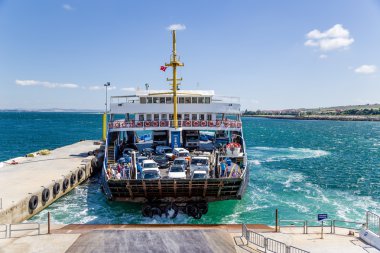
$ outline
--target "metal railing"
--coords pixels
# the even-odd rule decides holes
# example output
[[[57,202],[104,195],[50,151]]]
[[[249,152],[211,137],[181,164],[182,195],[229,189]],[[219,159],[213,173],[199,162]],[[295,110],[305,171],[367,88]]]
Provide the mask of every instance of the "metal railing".
[[[308,251],[306,251],[293,246],[289,246],[282,242],[275,240],[271,238],[268,238],[260,234],[248,229],[246,225],[242,223],[242,237],[246,238],[247,244],[251,243],[261,248],[264,252],[281,253],[311,253]]]
[[[41,231],[40,224],[38,223],[21,223],[19,224],[9,224],[9,238],[13,237],[12,236],[12,232],[27,231],[38,231],[38,235],[40,235]],[[36,225],[36,227],[28,227],[30,225]],[[17,228],[19,227],[23,227],[24,228]],[[27,226],[26,229],[25,226],[26,226]]]
[[[380,216],[370,211],[367,211],[366,214],[366,228],[372,232],[380,236]]]
[[[322,227],[330,228],[330,233],[335,233],[337,227],[338,228],[343,228],[357,230],[357,231],[361,229],[365,226],[366,223],[362,222],[351,221],[345,220],[336,220],[326,219],[322,221],[312,220],[279,220],[279,229],[289,227],[298,227],[303,229],[303,234],[308,234],[308,229],[311,228]],[[285,225],[280,225],[284,223],[288,223]]]
[[[1,239],[5,239],[7,236],[7,225],[5,224],[0,224],[0,229],[2,227],[6,229],[0,230],[0,236],[3,232],[4,233],[4,237],[0,237]]]

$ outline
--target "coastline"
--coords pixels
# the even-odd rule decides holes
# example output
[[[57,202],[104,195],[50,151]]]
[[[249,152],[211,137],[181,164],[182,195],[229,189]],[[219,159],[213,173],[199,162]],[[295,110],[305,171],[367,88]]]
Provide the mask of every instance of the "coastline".
[[[326,120],[345,121],[380,121],[380,116],[375,116],[353,115],[307,115],[303,116],[289,115],[243,115],[243,117],[253,117],[262,118],[277,119],[281,119],[302,120]]]

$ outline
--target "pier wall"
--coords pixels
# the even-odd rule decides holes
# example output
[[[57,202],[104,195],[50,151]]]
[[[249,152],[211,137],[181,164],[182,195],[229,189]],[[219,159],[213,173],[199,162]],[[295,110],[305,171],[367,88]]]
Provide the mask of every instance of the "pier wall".
[[[93,141],[86,141],[77,143],[54,150],[48,155],[42,157],[24,158],[17,159],[18,165],[8,165],[0,169],[0,196],[2,199],[3,205],[0,211],[0,224],[7,224],[18,223],[30,218],[47,207],[55,201],[69,192],[90,177],[93,172],[93,165],[96,158],[92,155],[88,155],[88,153],[100,147],[100,145],[94,145]],[[32,196],[37,196],[39,203],[31,210],[30,203]],[[49,197],[43,202],[43,193],[45,189],[49,189]],[[54,195],[54,185],[58,183],[60,189],[58,193]],[[65,178],[69,181],[66,189],[63,188]]]

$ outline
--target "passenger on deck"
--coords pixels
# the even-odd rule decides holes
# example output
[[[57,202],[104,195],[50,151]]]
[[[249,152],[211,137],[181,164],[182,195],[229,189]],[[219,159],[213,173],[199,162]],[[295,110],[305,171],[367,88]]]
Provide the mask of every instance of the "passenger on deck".
[[[223,160],[220,164],[221,172],[220,177],[224,177],[225,176],[226,164]]]
[[[120,172],[117,172],[116,177],[116,179],[121,179],[121,175]]]

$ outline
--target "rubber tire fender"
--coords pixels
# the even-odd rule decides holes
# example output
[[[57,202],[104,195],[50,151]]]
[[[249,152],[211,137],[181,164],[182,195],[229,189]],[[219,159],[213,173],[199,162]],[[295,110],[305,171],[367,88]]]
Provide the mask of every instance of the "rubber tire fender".
[[[145,217],[150,217],[150,219],[153,215],[152,211],[152,207],[149,205],[144,205],[142,209],[142,215]]]
[[[170,203],[172,204],[168,204],[165,208],[165,214],[167,218],[171,218],[172,219],[176,218],[176,217],[178,214],[179,210],[178,206],[174,203]],[[169,216],[169,210],[172,209],[174,210],[174,212],[172,216]]]
[[[66,177],[63,181],[63,184],[62,184],[64,192],[68,187],[69,185],[69,181]]]
[[[83,174],[83,170],[81,169],[80,169],[77,174],[78,181],[82,179]]]
[[[70,181],[71,185],[74,185],[76,181],[76,175],[74,174],[72,174],[70,178]]]
[[[201,213],[203,214],[207,214],[208,210],[208,204],[206,203],[198,203],[197,206],[200,211],[201,209]]]
[[[161,217],[162,213],[161,209],[158,207],[153,207],[151,208],[152,216],[152,218],[155,214],[156,215],[160,217]]]
[[[47,202],[49,200],[50,196],[50,190],[47,188],[45,188],[42,192],[42,200],[43,202]]]
[[[198,210],[197,206],[193,204],[187,204],[185,210],[186,210],[186,214],[190,215],[188,216],[194,216],[192,215],[198,211]]]
[[[36,209],[38,205],[38,196],[34,195],[30,198],[29,203],[29,207],[31,211],[32,209],[32,211]]]
[[[53,195],[56,196],[60,191],[60,184],[56,182],[53,186]]]

